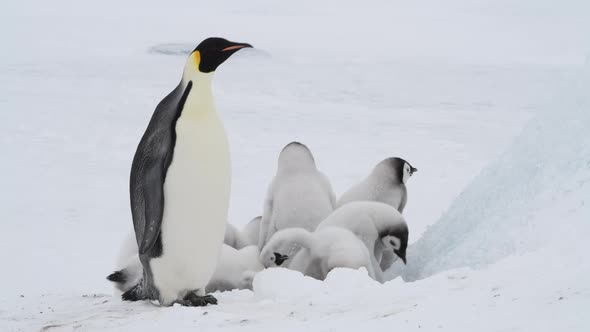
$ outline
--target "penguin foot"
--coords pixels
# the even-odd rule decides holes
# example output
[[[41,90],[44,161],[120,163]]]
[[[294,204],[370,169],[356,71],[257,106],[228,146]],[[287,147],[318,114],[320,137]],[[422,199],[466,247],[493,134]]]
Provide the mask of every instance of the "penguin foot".
[[[183,302],[189,302],[191,307],[192,306],[205,306],[209,304],[214,305],[218,304],[217,303],[217,299],[211,295],[199,296],[194,293],[195,292],[191,292],[185,296],[183,300]]]

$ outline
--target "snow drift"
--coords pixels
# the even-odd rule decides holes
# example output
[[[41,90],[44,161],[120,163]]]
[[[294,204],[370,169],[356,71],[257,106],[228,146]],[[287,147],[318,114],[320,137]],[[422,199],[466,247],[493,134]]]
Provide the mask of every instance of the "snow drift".
[[[579,83],[578,91],[570,91],[564,95],[574,95],[571,100],[541,112],[529,123],[514,143],[499,159],[483,170],[479,176],[463,191],[437,223],[430,227],[418,241],[408,249],[408,267],[396,266],[389,272],[390,277],[402,274],[403,278],[410,281],[427,277],[441,271],[461,267],[479,268],[514,253],[521,253],[547,246],[554,248],[555,259],[560,259],[560,255],[571,255],[581,251],[571,247],[584,241],[590,228],[590,126],[590,109],[587,97],[589,90],[588,65],[586,71]]]

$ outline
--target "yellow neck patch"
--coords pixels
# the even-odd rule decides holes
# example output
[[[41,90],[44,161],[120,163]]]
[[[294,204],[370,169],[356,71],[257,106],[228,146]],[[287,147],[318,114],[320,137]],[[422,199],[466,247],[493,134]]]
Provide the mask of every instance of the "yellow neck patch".
[[[191,56],[192,60],[195,66],[195,68],[198,72],[199,70],[199,66],[201,58],[200,53],[199,51],[196,51],[191,54]]]

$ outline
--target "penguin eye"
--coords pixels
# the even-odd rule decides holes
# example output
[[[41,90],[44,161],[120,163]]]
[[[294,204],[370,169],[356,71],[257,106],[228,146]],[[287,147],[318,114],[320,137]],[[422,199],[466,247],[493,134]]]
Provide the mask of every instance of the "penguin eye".
[[[395,247],[395,245],[393,240],[390,240],[390,244]]]
[[[270,258],[271,261],[274,261],[275,259],[274,255],[273,257],[272,255]]]

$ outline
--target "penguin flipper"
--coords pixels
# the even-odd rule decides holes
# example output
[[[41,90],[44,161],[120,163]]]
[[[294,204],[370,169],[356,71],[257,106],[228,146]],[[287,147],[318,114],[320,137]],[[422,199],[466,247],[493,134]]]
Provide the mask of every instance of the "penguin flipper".
[[[164,175],[160,167],[152,167],[144,173],[145,179],[144,189],[145,209],[145,218],[141,238],[136,230],[136,235],[138,242],[138,250],[140,255],[149,251],[154,245],[160,234],[161,227],[164,209],[164,192],[163,194]]]
[[[176,137],[175,127],[192,86],[192,82],[188,82],[185,88],[182,83],[158,104],[146,131],[139,144],[132,165],[130,189],[133,219],[137,242],[140,255],[145,254],[153,248],[159,237],[164,209],[164,183],[167,171],[172,161],[173,153]]]

